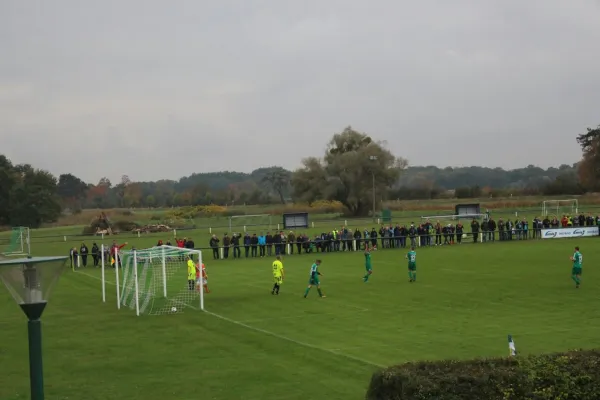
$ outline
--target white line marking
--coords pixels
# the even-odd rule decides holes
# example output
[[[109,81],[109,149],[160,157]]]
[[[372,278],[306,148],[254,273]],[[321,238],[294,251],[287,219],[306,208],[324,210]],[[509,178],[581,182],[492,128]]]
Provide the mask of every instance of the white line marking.
[[[206,310],[204,312],[217,318],[228,322],[232,324],[240,326],[250,330],[274,337],[305,347],[320,351],[326,352],[336,356],[343,357],[356,362],[380,368],[385,368],[385,366],[366,360],[343,353],[339,353],[329,349],[323,348],[303,342],[298,341],[272,332],[251,326]]]

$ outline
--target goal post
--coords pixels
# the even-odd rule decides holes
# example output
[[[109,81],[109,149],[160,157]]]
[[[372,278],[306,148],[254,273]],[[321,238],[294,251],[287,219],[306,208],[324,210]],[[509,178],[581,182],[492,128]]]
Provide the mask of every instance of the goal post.
[[[31,246],[30,229],[27,227],[12,227],[10,235],[7,245],[3,250],[1,254],[5,256],[16,256],[31,255]]]
[[[257,215],[238,215],[229,217],[229,229],[230,233],[236,231],[244,232],[257,230],[255,229],[260,228],[271,230],[272,228],[272,218],[271,214],[259,214]]]
[[[569,214],[571,215],[578,214],[578,199],[568,199],[566,200],[547,200],[543,201],[542,206],[542,216],[556,215],[558,217],[564,214]]]
[[[115,272],[117,291],[117,308],[127,308],[135,312],[137,316],[142,315],[159,315],[180,313],[187,309],[204,310],[204,287],[206,282],[202,276],[198,279],[195,266],[202,267],[202,251],[169,246],[157,246],[151,248],[119,252],[115,265]],[[190,274],[188,270],[188,262],[191,258],[194,264],[194,271]]]

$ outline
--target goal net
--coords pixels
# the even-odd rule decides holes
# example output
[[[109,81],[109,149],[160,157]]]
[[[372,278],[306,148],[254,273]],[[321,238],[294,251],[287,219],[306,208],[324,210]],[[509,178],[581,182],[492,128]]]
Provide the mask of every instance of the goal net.
[[[269,230],[273,229],[272,222],[272,216],[269,214],[263,214],[261,215],[247,215],[231,216],[229,219],[229,229],[230,233],[253,232],[264,230]]]
[[[575,199],[571,199],[567,200],[549,200],[543,201],[542,206],[542,216],[555,216],[560,217],[565,214],[574,215],[578,213],[578,201]]]
[[[2,255],[7,256],[19,256],[31,254],[30,247],[30,231],[28,227],[14,227],[11,231],[8,240],[3,243]]]
[[[118,308],[125,307],[135,311],[137,315],[158,315],[180,313],[187,309],[204,309],[204,289],[202,274],[197,278],[196,267],[202,267],[202,255],[201,251],[168,246],[158,246],[153,248],[119,252],[119,259],[115,264],[119,263],[122,268],[115,268],[117,278]],[[192,274],[188,276],[188,262],[191,258],[195,266]]]

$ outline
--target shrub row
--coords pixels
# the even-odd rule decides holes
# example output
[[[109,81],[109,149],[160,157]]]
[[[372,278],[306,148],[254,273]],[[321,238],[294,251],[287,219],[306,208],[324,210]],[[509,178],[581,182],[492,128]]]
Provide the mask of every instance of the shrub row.
[[[544,400],[593,400],[600,399],[600,350],[577,351],[519,358],[484,359],[465,361],[446,361],[410,363],[381,370],[373,375],[366,396],[367,400],[513,400],[519,399]]]

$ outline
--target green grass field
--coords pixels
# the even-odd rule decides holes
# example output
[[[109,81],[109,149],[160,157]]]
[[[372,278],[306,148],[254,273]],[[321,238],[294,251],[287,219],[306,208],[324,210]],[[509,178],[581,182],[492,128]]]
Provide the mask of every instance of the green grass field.
[[[399,250],[381,250],[373,254],[374,273],[370,282],[363,284],[364,259],[361,253],[323,254],[322,283],[327,299],[319,299],[314,288],[307,299],[302,298],[312,257],[308,255],[285,256],[286,279],[280,296],[271,296],[270,259],[212,261],[207,253],[205,258],[212,292],[206,299],[206,313],[189,308],[174,315],[136,317],[130,309],[117,311],[113,269],[108,270],[107,303],[101,303],[100,270],[65,271],[43,318],[46,395],[50,399],[115,399],[174,400],[197,399],[363,399],[372,372],[380,367],[412,360],[501,356],[508,354],[506,335],[513,334],[520,353],[538,353],[600,346],[600,312],[598,308],[600,272],[594,268],[600,255],[596,237],[575,241],[570,239],[452,246],[418,250],[418,283],[408,283],[404,254]],[[0,290],[0,358],[3,367],[0,376],[0,400],[28,399],[28,361],[25,317],[4,288]],[[585,258],[583,286],[577,290],[570,279],[570,256],[575,245],[580,245]],[[35,255],[65,254],[65,243],[37,243],[34,248]],[[151,237],[139,246],[155,241]]]

